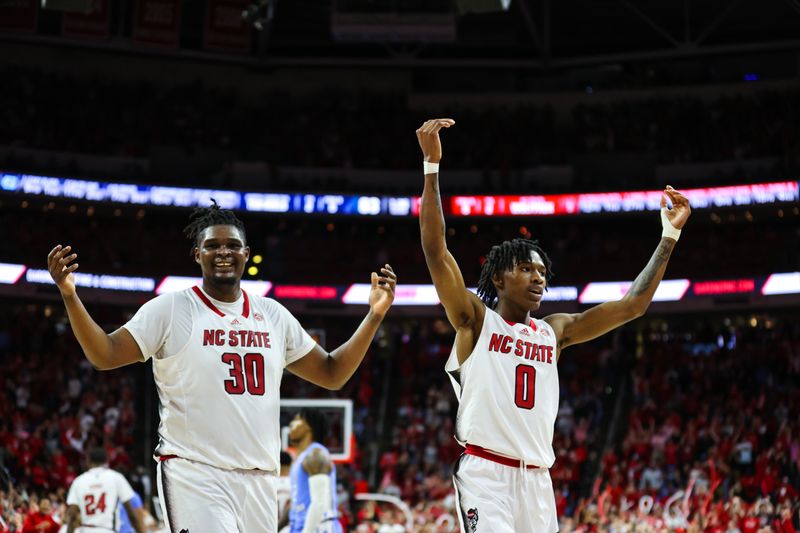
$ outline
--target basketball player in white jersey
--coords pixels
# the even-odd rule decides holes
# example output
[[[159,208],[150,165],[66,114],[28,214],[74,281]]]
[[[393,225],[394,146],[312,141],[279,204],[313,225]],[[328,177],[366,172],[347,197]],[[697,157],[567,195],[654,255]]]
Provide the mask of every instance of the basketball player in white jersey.
[[[119,503],[123,504],[134,530],[138,533],[144,533],[146,530],[134,512],[131,502],[134,498],[134,491],[123,475],[106,466],[107,458],[104,448],[92,448],[89,455],[90,468],[73,481],[67,495],[66,529],[67,533],[75,531],[82,533],[91,531],[99,533],[118,532],[120,526]]]
[[[61,293],[74,332],[88,360],[99,370],[111,369],[152,359],[154,376],[160,400],[159,442],[154,454],[157,459],[159,494],[168,528],[174,533],[276,532],[278,515],[276,490],[280,448],[279,389],[284,368],[313,383],[332,390],[340,389],[357,369],[394,298],[396,276],[388,264],[377,273],[373,272],[368,314],[348,341],[330,353],[315,343],[289,311],[270,298],[247,294],[239,284],[250,253],[243,224],[232,212],[214,205],[193,211],[186,233],[193,243],[193,258],[202,270],[202,286],[159,296],[144,304],[126,325],[107,335],[90,316],[76,294],[73,272],[79,267],[71,247],[58,245],[48,255],[49,270]]]
[[[645,313],[663,276],[671,253],[691,211],[687,198],[668,186],[661,201],[662,237],[653,256],[621,300],[604,303],[578,314],[553,314],[537,320],[530,315],[538,310],[551,273],[549,259],[535,241],[515,239],[493,247],[486,256],[476,296],[466,288],[459,266],[447,248],[438,181],[438,168],[442,153],[439,131],[455,124],[451,119],[428,120],[416,132],[424,158],[425,183],[420,211],[420,223],[423,252],[437,292],[456,333],[455,345],[446,366],[459,400],[456,437],[466,448],[455,469],[454,478],[462,532],[512,533],[517,532],[551,533],[558,530],[554,493],[548,470],[556,460],[551,443],[559,399],[557,363],[563,348],[595,338]]]

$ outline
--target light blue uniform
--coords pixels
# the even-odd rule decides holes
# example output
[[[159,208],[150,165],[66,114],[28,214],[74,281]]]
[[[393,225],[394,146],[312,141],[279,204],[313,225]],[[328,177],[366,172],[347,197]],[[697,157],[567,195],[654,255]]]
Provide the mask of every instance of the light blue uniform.
[[[134,531],[124,505],[120,501],[119,505],[120,517],[120,524],[119,533],[134,533]],[[142,507],[143,503],[141,497],[136,492],[130,501],[131,506],[134,510]]]
[[[291,507],[289,516],[290,524],[290,533],[302,533],[311,499],[308,473],[303,469],[302,464],[305,459],[314,448],[321,448],[327,453],[328,451],[322,444],[314,442],[300,454],[292,464],[290,471],[291,487]],[[336,487],[336,474],[335,465],[332,465],[332,470],[330,474],[331,486],[331,504],[324,512],[322,521],[316,530],[317,533],[342,533],[342,528],[337,516]]]

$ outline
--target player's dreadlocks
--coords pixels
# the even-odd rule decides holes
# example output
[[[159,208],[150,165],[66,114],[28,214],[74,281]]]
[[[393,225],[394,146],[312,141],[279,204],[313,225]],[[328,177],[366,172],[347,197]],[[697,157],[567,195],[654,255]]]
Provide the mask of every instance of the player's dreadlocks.
[[[486,305],[493,310],[497,304],[497,292],[492,280],[494,276],[513,269],[518,262],[525,261],[530,261],[531,253],[535,251],[542,259],[546,268],[545,289],[553,275],[550,259],[535,240],[518,238],[510,241],[505,241],[498,245],[493,246],[487,255],[483,265],[477,290],[477,294]]]
[[[193,247],[199,245],[198,238],[207,227],[218,225],[231,225],[238,228],[243,238],[246,240],[244,225],[231,210],[223,209],[218,205],[215,199],[211,198],[212,205],[205,207],[199,207],[194,209],[190,215],[190,222],[184,229],[185,236],[192,241]]]

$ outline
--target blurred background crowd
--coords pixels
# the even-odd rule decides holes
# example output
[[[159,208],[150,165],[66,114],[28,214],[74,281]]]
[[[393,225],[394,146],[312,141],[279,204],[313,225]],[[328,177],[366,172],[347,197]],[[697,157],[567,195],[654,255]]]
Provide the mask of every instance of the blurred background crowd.
[[[796,2],[686,0],[681,6],[654,2],[514,0],[395,1],[95,0],[89,14],[68,13],[25,0],[0,3],[0,264],[44,268],[46,253],[57,243],[71,243],[80,254],[82,271],[127,276],[197,276],[183,232],[188,209],[26,194],[7,186],[5,172],[122,183],[269,192],[419,196],[423,182],[414,130],[427,118],[450,115],[458,123],[443,135],[442,194],[529,195],[742,185],[797,180],[800,163],[800,11]],[[755,289],[654,304],[646,316],[596,341],[566,350],[559,362],[560,403],[553,444],[557,459],[551,471],[562,533],[797,533],[800,529],[800,325],[797,294],[764,296]],[[152,458],[159,404],[147,364],[99,373],[82,357],[54,288],[25,281],[0,283],[0,461],[13,483],[0,489],[0,533],[53,533],[62,528],[66,490],[87,465],[87,450],[100,445],[142,498],[151,532],[162,529]],[[451,475],[462,449],[453,438],[457,402],[443,369],[455,336],[439,307],[394,307],[354,378],[335,395],[286,374],[280,395],[285,398],[350,398],[354,401],[352,461],[338,465],[339,517],[347,531],[363,533],[458,532]],[[429,284],[415,217],[241,213],[252,250],[264,260],[246,279],[305,286],[364,284],[376,266],[391,262],[404,284]],[[607,213],[557,217],[451,217],[446,238],[469,286],[474,286],[490,245],[519,236],[538,239],[553,261],[553,285],[581,287],[590,282],[634,279],[659,241],[656,213]],[[667,279],[761,281],[772,273],[800,271],[800,205],[796,201],[695,209],[667,270]],[[357,306],[294,299],[284,302],[328,347],[342,342],[359,319]],[[122,325],[152,293],[87,290],[85,300],[106,330]],[[545,301],[542,311],[579,312],[584,304]],[[357,498],[374,492],[400,501],[408,508]],[[141,10],[157,4],[162,18],[149,28]],[[260,6],[255,19],[239,20],[242,9]],[[329,445],[340,446],[341,435],[330,434]],[[233,16],[216,25],[218,12]],[[478,3],[492,12],[473,14]]]

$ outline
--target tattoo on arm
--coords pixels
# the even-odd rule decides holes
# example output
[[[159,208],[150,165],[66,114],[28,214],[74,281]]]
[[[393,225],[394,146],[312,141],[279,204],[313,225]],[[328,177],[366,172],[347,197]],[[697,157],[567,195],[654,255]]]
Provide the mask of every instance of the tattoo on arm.
[[[630,291],[633,296],[638,296],[646,292],[650,287],[661,268],[665,268],[676,242],[671,239],[663,238],[644,270],[639,274],[631,287]]]
[[[439,185],[438,178],[435,174],[430,180],[426,175],[426,189],[429,185],[432,193],[431,195],[426,195],[423,191],[423,196],[427,196],[428,203],[432,201],[435,213],[439,220],[444,221],[443,211]],[[445,235],[445,224],[441,223],[441,234]],[[423,224],[423,219],[420,217],[420,223]]]

